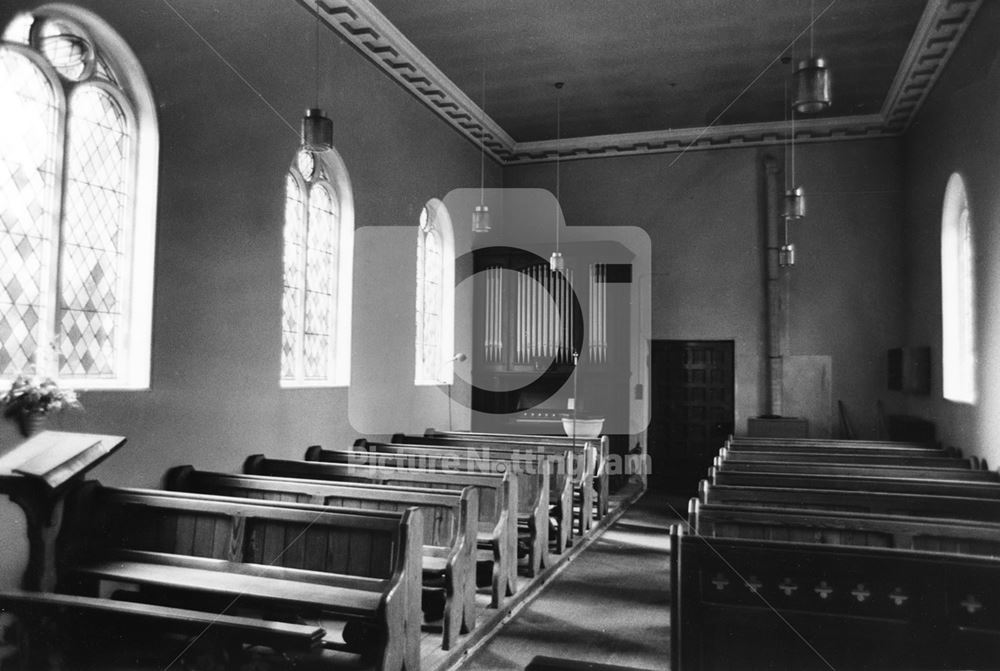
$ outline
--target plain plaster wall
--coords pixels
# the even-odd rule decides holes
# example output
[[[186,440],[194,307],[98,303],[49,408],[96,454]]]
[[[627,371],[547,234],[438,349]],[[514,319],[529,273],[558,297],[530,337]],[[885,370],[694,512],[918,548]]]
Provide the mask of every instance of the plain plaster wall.
[[[95,12],[128,42],[146,71],[158,109],[160,152],[151,390],[132,392],[80,392],[86,412],[53,418],[51,428],[126,435],[129,444],[92,474],[106,484],[154,486],[168,467],[188,462],[207,469],[236,470],[248,454],[265,451],[276,456],[299,457],[308,444],[343,445],[360,433],[349,423],[349,389],[279,389],[284,176],[298,146],[298,125],[305,108],[315,106],[315,19],[297,3],[176,0],[171,3],[256,91],[239,79],[165,3],[88,0],[77,3]],[[351,175],[357,227],[416,226],[420,209],[432,197],[442,198],[454,188],[479,187],[480,151],[325,27],[321,32],[319,104],[334,121],[335,144]],[[388,250],[360,246],[355,253],[353,343],[352,380],[377,374],[388,346],[412,368],[415,248]],[[394,401],[361,397],[353,401],[377,403],[405,431],[447,423],[447,404],[440,388],[414,388],[412,383],[395,389]],[[7,539],[20,538],[21,514],[5,502],[0,511]],[[0,7],[0,25],[36,4],[15,0]],[[0,451],[21,441],[12,424],[0,421]],[[453,212],[458,242],[468,247],[468,215]],[[458,315],[456,347],[467,347],[469,319]],[[1,577],[13,585],[20,569],[0,557]],[[501,169],[487,160],[486,186],[499,184]],[[379,301],[359,300],[377,284]],[[14,542],[7,544],[8,555],[19,552]]]
[[[909,344],[931,347],[932,388],[928,396],[907,396],[905,405],[910,413],[935,422],[941,442],[986,459],[991,468],[1000,465],[1000,444],[996,439],[1000,426],[1000,336],[1000,254],[1000,130],[996,121],[1000,110],[1000,61],[996,36],[1000,30],[1000,3],[984,3],[905,138],[906,187],[907,331]],[[971,405],[945,401],[942,394],[940,238],[942,209],[947,181],[953,172],[961,173],[967,188],[976,258],[975,266],[978,354],[978,403]]]
[[[746,432],[746,419],[766,412],[764,295],[763,160],[767,154],[783,165],[782,148],[730,149],[561,162],[561,204],[568,226],[639,226],[652,240],[652,339],[735,340],[736,430]],[[798,250],[798,265],[784,272],[789,292],[788,355],[830,355],[832,362],[832,401],[843,400],[854,429],[862,437],[872,437],[876,430],[876,402],[885,396],[885,350],[897,343],[902,336],[902,194],[900,141],[893,139],[806,144],[796,147],[797,181],[808,189],[809,217],[793,225],[790,235]],[[555,169],[551,163],[507,167],[504,172],[504,187],[554,187]]]

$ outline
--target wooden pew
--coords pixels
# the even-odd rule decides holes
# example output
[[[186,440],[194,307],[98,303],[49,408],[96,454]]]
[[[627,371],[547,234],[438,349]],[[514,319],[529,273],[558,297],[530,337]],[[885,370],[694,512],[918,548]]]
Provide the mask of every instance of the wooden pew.
[[[940,447],[936,445],[911,441],[870,440],[850,439],[814,438],[797,438],[791,437],[785,438],[738,436],[730,435],[727,440],[727,444],[740,444],[745,446],[758,445],[768,447],[772,446],[799,447],[810,449],[870,448],[881,449],[889,448],[906,449],[918,449],[942,451]]]
[[[915,494],[995,499],[1000,497],[1000,484],[993,482],[941,479],[932,479],[917,477],[894,477],[879,475],[849,475],[822,473],[805,474],[799,473],[777,473],[773,472],[720,470],[713,467],[709,469],[709,481],[714,485],[752,486],[757,487],[836,490]]]
[[[704,537],[719,537],[873,547],[886,547],[971,555],[1000,556],[1000,523],[993,521],[917,517],[910,515],[894,515],[793,508],[785,509],[706,503],[695,498],[690,501],[688,523],[694,532]]]
[[[179,466],[168,471],[163,482],[168,490],[242,497],[273,502],[277,505],[288,502],[357,509],[402,512],[413,506],[422,511],[424,522],[423,555],[423,574],[425,591],[444,591],[443,649],[451,649],[460,633],[467,633],[475,627],[475,577],[478,522],[478,498],[470,487],[460,491],[394,488],[385,486],[332,483],[328,481],[231,474],[197,470],[190,466]]]
[[[760,462],[740,460],[731,455],[725,459],[720,456],[715,457],[713,464],[717,471],[764,472],[779,474],[801,474],[805,475],[822,474],[848,476],[872,476],[971,481],[996,483],[1000,482],[996,473],[990,471],[970,469],[968,465],[952,467],[884,465],[870,464],[860,465],[838,461],[815,461],[804,463],[777,461]]]
[[[226,615],[237,609],[265,619],[336,617],[352,622],[377,668],[387,671],[417,670],[420,663],[420,591],[422,516],[417,509],[395,512],[361,511],[289,503],[278,506],[237,498],[152,490],[107,488],[88,482],[68,499],[61,538],[60,591],[96,597],[103,582],[136,585],[143,600],[193,602]],[[351,645],[326,638],[324,647],[351,650]]]
[[[818,669],[935,669],[992,668],[1000,655],[1000,561],[993,558],[877,548],[843,547],[805,543],[725,538],[701,538],[676,526],[671,529],[672,616],[671,621],[671,669],[678,671],[729,669],[767,669],[794,671]]]
[[[162,667],[178,661],[186,668],[193,659],[206,657],[226,660],[235,665],[244,657],[243,646],[266,646],[283,655],[313,654],[321,647],[326,631],[314,625],[275,621],[168,606],[70,594],[12,590],[0,592],[0,611],[17,616],[18,652],[13,662],[20,669],[65,668],[66,660],[73,659],[73,667],[102,668],[107,661],[101,657],[110,648],[122,653],[126,643],[130,651],[142,651],[152,664]]]
[[[574,456],[572,448],[551,446],[547,448],[517,444],[470,442],[464,445],[461,441],[395,434],[391,443],[379,443],[360,439],[355,445],[364,449],[374,448],[379,451],[401,451],[413,454],[435,452],[442,454],[452,453],[477,455],[489,458],[496,458],[520,464],[519,472],[536,470],[535,463],[542,459],[549,460],[549,504],[555,524],[555,553],[562,554],[572,542],[574,525],[573,514],[573,482]]]
[[[438,472],[424,470],[304,461],[271,459],[260,455],[252,455],[245,460],[243,469],[246,474],[290,478],[301,478],[336,482],[342,484],[354,483],[360,486],[383,485],[398,488],[422,488],[460,490],[471,486],[478,495],[479,523],[477,538],[478,545],[492,562],[491,591],[491,608],[502,607],[504,597],[515,593],[517,588],[517,503],[519,496],[516,480],[506,473]]]
[[[609,459],[610,449],[608,436],[602,435],[595,439],[575,438],[548,435],[491,433],[464,431],[446,431],[428,428],[424,435],[428,437],[453,438],[460,440],[473,440],[485,442],[495,441],[563,447],[568,446],[576,450],[580,449],[580,445],[592,445],[595,462],[591,468],[584,462],[584,470],[580,471],[583,479],[588,471],[592,472],[593,491],[589,493],[594,506],[594,517],[599,520],[609,512]],[[582,501],[585,492],[580,492],[581,505],[585,505]],[[587,530],[592,525],[588,521]]]
[[[851,465],[897,465],[972,469],[971,461],[957,457],[940,455],[928,456],[922,453],[910,454],[875,452],[845,454],[834,450],[818,451],[797,450],[793,451],[769,450],[757,450],[745,451],[723,447],[718,454],[724,460],[728,458],[741,461],[801,463],[839,463]]]
[[[527,574],[532,577],[551,564],[548,545],[548,518],[551,470],[550,457],[544,454],[534,456],[492,452],[488,455],[495,458],[476,458],[483,452],[449,449],[440,450],[432,446],[413,446],[372,442],[371,447],[381,451],[364,450],[362,445],[369,445],[362,438],[356,450],[328,450],[314,446],[308,449],[305,458],[309,461],[355,465],[372,465],[396,467],[406,469],[428,469],[451,473],[462,471],[474,473],[508,472],[517,483],[517,528],[524,531],[528,552]],[[562,479],[562,503],[565,511],[570,505],[569,481],[564,471]]]
[[[850,491],[830,489],[800,488],[773,488],[757,486],[712,485],[708,480],[702,480],[699,486],[699,500],[703,503],[780,508],[798,508],[847,512],[876,513],[930,517],[974,519],[989,521],[1000,520],[1000,497],[995,499],[940,495],[877,491]]]
[[[527,449],[558,454],[567,449],[573,453],[573,465],[571,471],[571,481],[574,530],[583,536],[593,525],[594,518],[601,519],[602,488],[607,494],[608,456],[609,444],[606,436],[595,439],[572,438],[561,436],[548,436],[478,433],[456,431],[446,432],[428,428],[422,436],[394,435],[391,441],[395,443],[447,445],[451,446],[512,450]],[[583,514],[586,509],[590,514]]]
[[[785,453],[833,453],[843,455],[887,455],[941,457],[961,457],[960,452],[932,447],[881,445],[855,445],[853,440],[823,445],[782,442],[746,442],[742,440],[728,440],[722,446],[732,452],[754,452],[763,451],[767,452],[778,451]]]

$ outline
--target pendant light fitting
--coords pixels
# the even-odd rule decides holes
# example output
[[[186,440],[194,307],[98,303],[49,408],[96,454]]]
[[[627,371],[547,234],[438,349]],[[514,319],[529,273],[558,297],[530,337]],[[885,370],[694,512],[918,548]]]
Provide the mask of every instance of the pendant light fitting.
[[[301,122],[300,139],[301,148],[308,151],[320,152],[332,149],[333,145],[333,121],[325,116],[319,106],[319,63],[320,41],[320,18],[317,12],[315,28],[315,62],[314,69],[316,106],[307,110]]]
[[[562,254],[559,250],[560,208],[559,198],[560,196],[560,149],[558,145],[561,138],[561,92],[565,82],[555,82],[557,103],[556,154],[556,177],[555,210],[555,236],[556,248],[550,256],[550,270],[553,272],[560,272],[565,270],[565,261]]]
[[[813,49],[813,26],[815,22],[814,3],[810,2],[811,12],[809,29],[810,33],[810,58],[799,61],[793,75],[796,83],[796,90],[793,106],[795,110],[802,114],[814,114],[825,111],[832,105],[832,89],[831,74],[826,59],[814,56]]]
[[[491,231],[491,217],[489,209],[485,202],[485,135],[486,131],[485,124],[485,65],[482,70],[481,93],[481,104],[480,133],[481,167],[480,204],[474,207],[472,219],[472,233],[487,233]]]

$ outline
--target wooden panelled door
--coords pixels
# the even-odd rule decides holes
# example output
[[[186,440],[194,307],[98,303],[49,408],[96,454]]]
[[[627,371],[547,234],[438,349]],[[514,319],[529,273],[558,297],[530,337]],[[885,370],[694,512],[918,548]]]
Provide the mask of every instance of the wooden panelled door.
[[[689,341],[655,340],[651,344],[651,419],[648,432],[649,450],[652,460],[650,487],[680,494],[695,494],[699,480],[705,478],[713,458],[734,426],[734,341]]]

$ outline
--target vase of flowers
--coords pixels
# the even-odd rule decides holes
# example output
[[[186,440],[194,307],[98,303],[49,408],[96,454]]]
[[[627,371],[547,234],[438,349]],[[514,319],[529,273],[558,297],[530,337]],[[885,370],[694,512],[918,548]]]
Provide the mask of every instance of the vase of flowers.
[[[62,388],[49,377],[28,376],[23,374],[16,377],[9,390],[0,397],[4,417],[16,421],[22,434],[27,438],[43,430],[48,415],[67,409],[82,409],[75,390]]]

